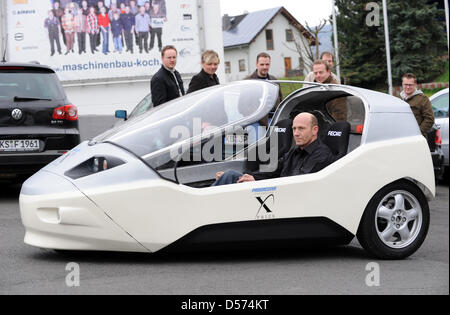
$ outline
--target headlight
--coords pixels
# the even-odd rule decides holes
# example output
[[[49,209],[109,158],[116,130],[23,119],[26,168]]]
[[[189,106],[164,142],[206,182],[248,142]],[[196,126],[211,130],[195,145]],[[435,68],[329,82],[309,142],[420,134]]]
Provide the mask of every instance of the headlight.
[[[108,163],[106,158],[102,157],[94,157],[93,162],[93,172],[95,173],[109,169],[108,168]]]
[[[73,179],[77,179],[94,174],[125,164],[125,162],[115,157],[103,156],[97,156],[91,158],[66,172],[65,171],[65,176],[69,177]]]

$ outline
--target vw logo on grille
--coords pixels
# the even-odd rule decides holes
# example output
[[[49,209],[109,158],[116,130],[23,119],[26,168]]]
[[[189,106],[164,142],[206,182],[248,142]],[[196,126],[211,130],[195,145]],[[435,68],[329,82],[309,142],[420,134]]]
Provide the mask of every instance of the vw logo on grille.
[[[22,118],[23,114],[21,110],[19,109],[14,109],[11,114],[12,117],[16,120],[20,120]]]

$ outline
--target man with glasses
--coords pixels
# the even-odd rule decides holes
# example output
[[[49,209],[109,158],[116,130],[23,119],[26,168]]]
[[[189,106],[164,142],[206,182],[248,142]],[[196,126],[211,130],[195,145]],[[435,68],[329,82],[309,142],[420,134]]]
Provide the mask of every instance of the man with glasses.
[[[402,86],[403,90],[400,95],[401,98],[411,106],[411,109],[414,114],[420,128],[422,134],[426,138],[428,132],[434,124],[434,114],[431,102],[428,98],[422,91],[417,89],[417,79],[415,75],[411,73],[406,73],[402,78]]]

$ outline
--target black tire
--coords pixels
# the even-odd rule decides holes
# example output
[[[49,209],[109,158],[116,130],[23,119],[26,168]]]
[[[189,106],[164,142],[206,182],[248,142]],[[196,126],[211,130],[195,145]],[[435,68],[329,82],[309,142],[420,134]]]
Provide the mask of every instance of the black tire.
[[[418,250],[424,241],[428,232],[430,221],[430,214],[427,200],[422,191],[414,184],[406,180],[400,180],[386,186],[376,193],[367,206],[364,213],[357,233],[357,237],[362,247],[371,255],[378,259],[395,260],[403,259],[411,255]],[[403,207],[405,211],[396,210],[398,196],[403,199]],[[400,230],[404,233],[410,232],[410,238],[402,237]],[[417,219],[408,220],[410,215],[414,217],[413,213],[417,213]],[[390,220],[385,219],[387,213],[393,213]],[[398,239],[391,242],[386,239]],[[392,208],[392,202],[395,204]],[[392,236],[388,237],[392,232]]]

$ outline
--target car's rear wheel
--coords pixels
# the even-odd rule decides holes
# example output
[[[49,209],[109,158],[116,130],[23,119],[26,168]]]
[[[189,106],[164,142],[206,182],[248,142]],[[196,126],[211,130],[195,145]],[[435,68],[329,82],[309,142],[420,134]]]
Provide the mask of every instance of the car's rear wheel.
[[[403,259],[413,254],[422,244],[428,232],[430,218],[428,202],[422,191],[415,185],[407,181],[401,180],[386,186],[378,192],[371,200],[365,210],[357,235],[358,240],[365,250],[377,258],[384,259]]]

